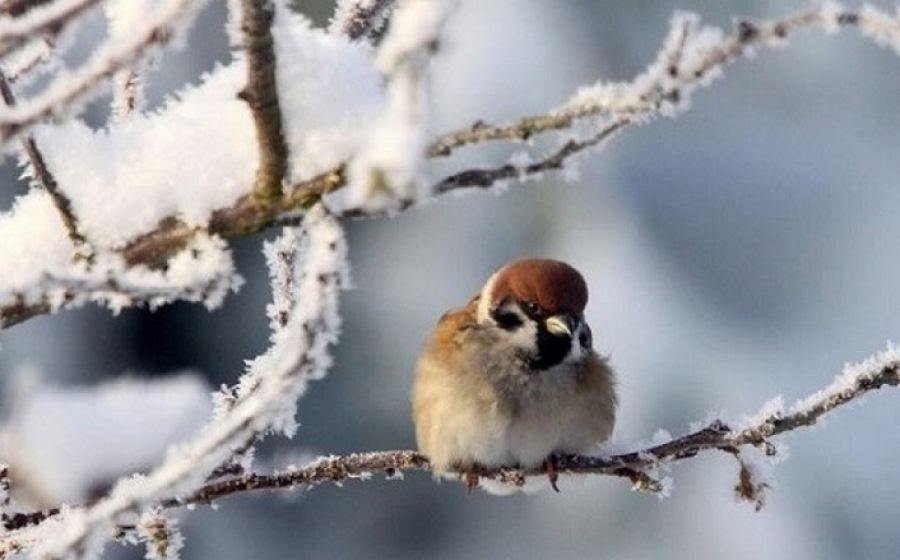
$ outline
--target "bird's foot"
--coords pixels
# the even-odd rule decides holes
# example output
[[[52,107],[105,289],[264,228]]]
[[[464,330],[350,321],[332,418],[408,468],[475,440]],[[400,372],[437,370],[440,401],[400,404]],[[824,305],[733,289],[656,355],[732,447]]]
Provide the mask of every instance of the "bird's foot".
[[[555,492],[560,493],[557,483],[559,477],[557,465],[558,463],[558,457],[554,454],[550,454],[543,462],[541,466],[541,471],[547,475],[551,486]]]
[[[454,465],[454,469],[460,473],[460,480],[466,487],[467,494],[471,496],[474,490],[478,486],[482,474],[485,470],[485,467],[478,463],[462,464],[464,463],[458,463]]]

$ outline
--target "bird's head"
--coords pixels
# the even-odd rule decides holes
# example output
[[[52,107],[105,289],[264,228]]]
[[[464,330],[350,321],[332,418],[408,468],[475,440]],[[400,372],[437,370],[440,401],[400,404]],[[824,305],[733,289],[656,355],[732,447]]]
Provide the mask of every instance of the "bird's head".
[[[491,276],[480,293],[477,311],[477,321],[483,325],[492,325],[505,332],[511,345],[515,346],[526,358],[533,370],[545,370],[561,363],[578,361],[590,352],[592,344],[590,328],[584,320],[584,311],[588,298],[587,286],[580,272],[564,262],[548,259],[527,258],[513,261],[502,267]]]

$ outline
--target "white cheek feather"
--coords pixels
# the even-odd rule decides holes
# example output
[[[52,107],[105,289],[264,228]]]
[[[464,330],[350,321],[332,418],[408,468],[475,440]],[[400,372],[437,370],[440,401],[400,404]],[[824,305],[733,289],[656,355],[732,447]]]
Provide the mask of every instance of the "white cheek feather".
[[[585,327],[585,323],[581,322],[572,336],[572,343],[569,352],[562,362],[565,364],[573,364],[584,360],[590,352],[589,348],[583,348],[581,344],[581,334]]]
[[[491,321],[490,317],[491,295],[498,276],[498,271],[490,277],[481,291],[476,312],[476,318],[479,323],[486,324]]]
[[[503,332],[502,336],[508,341],[511,346],[524,350],[530,354],[536,349],[537,326],[534,321],[527,317],[516,307],[509,310],[519,316],[523,323],[521,327],[511,332],[497,328]],[[496,325],[491,313],[491,295],[499,273],[494,273],[488,280],[480,294],[476,312],[477,323],[484,325]]]
[[[519,328],[511,332],[507,331],[502,331],[511,346],[523,350],[530,355],[535,355],[537,344],[537,326],[535,322],[525,317],[520,315],[523,323]]]

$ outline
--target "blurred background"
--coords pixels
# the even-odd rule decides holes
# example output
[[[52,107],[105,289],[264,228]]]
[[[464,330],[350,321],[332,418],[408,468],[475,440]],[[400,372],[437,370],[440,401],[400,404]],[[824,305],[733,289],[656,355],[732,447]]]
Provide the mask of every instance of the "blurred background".
[[[898,272],[900,141],[900,57],[847,30],[835,36],[802,32],[785,48],[728,67],[724,78],[696,94],[692,109],[676,120],[662,119],[620,135],[603,151],[582,160],[580,179],[568,185],[555,176],[540,184],[512,185],[503,192],[447,196],[393,218],[350,222],[350,257],[355,287],[343,299],[345,330],[331,375],[311,388],[299,406],[300,431],[293,441],[274,439],[263,446],[261,464],[274,468],[314,454],[414,447],[407,397],[417,350],[442,311],[465,301],[502,262],[527,254],[567,259],[585,274],[592,293],[587,312],[598,347],[619,371],[621,407],[616,440],[627,442],[649,438],[661,427],[677,436],[713,414],[737,421],[780,393],[789,403],[828,384],[846,362],[860,360],[900,338],[900,276]],[[401,482],[379,480],[283,494],[233,498],[184,516],[185,558],[573,558],[896,559],[900,484],[894,468],[900,458],[898,393],[887,392],[836,413],[825,425],[787,435],[790,458],[775,469],[775,487],[761,513],[733,498],[737,467],[731,457],[709,454],[674,466],[674,491],[668,500],[633,492],[623,480],[596,477],[561,480],[561,492],[500,498],[478,493],[468,498],[461,486],[414,473]],[[696,11],[705,23],[730,29],[735,17],[771,18],[808,6],[799,1],[728,1],[604,2],[584,0],[466,0],[435,63],[436,131],[447,131],[479,119],[495,122],[543,112],[564,102],[580,84],[631,79],[653,60],[674,10]],[[215,312],[186,305],[112,315],[91,307],[38,318],[0,333],[0,381],[8,388],[27,371],[40,371],[46,383],[75,387],[129,375],[162,376],[189,368],[202,373],[212,387],[232,382],[267,344],[268,285],[258,236],[233,242],[245,288]],[[224,30],[225,2],[214,0],[202,15],[185,51],[166,55],[147,92],[151,106],[230,56]],[[4,211],[22,191],[13,160],[5,158],[0,192]],[[454,161],[504,161],[511,151],[475,149]],[[302,2],[302,9],[319,25],[326,24],[332,8],[328,2]],[[103,100],[91,107],[90,122],[104,122]],[[112,555],[138,558],[142,550],[112,548]]]

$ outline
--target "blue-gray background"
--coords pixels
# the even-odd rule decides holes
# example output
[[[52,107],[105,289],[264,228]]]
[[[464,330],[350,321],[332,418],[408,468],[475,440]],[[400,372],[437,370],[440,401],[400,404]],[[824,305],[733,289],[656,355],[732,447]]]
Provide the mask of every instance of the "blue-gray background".
[[[859,38],[852,28],[834,36],[803,32],[785,49],[765,52],[727,68],[725,79],[698,93],[688,113],[628,131],[582,164],[580,181],[567,185],[551,176],[544,184],[513,185],[503,193],[450,196],[392,218],[349,223],[354,289],[343,299],[345,330],[333,371],[301,400],[298,437],[265,447],[271,463],[293,453],[333,453],[414,446],[407,397],[416,351],[441,311],[466,299],[497,265],[520,255],[548,255],[568,260],[585,273],[592,291],[588,312],[599,350],[609,355],[621,378],[621,414],[616,437],[625,441],[649,438],[659,427],[678,434],[715,413],[738,419],[780,393],[790,402],[827,384],[846,362],[861,359],[900,337],[899,219],[900,56]],[[776,468],[775,488],[761,513],[731,497],[737,469],[731,458],[709,454],[674,468],[675,492],[666,500],[632,492],[623,481],[604,478],[562,481],[562,493],[498,498],[480,494],[468,498],[458,484],[435,484],[424,474],[409,475],[403,482],[378,480],[291,494],[232,499],[185,517],[186,558],[660,558],[897,558],[900,505],[898,395],[889,391],[843,410],[821,427],[789,435],[790,459]],[[580,83],[630,79],[653,59],[674,9],[697,11],[706,22],[730,29],[733,17],[776,17],[807,5],[803,2],[632,2],[470,0],[455,18],[434,70],[438,131],[481,120],[498,121],[543,111],[563,102]],[[1,333],[0,371],[6,379],[23,363],[38,364],[49,379],[73,385],[113,377],[126,370],[155,375],[187,367],[201,369],[214,384],[231,382],[266,344],[267,282],[257,237],[234,242],[240,267],[249,284],[215,313],[180,304],[153,314],[129,310],[116,319],[104,310],[87,309],[34,320]],[[167,55],[148,95],[151,103],[229,56],[222,26],[225,2],[214,2],[203,14],[186,52]],[[7,161],[1,190],[5,209],[21,187]],[[326,21],[329,7],[302,2],[316,22]],[[476,155],[478,164],[508,154],[499,150]]]

